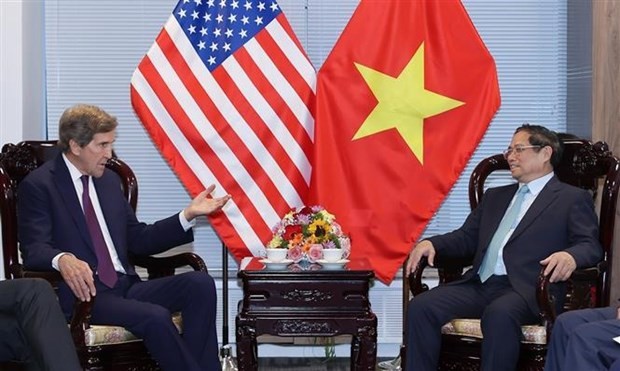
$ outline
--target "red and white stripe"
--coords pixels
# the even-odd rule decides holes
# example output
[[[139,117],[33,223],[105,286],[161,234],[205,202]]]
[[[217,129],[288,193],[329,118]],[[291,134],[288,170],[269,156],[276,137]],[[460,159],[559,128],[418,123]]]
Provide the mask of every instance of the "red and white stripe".
[[[314,128],[315,70],[301,48],[284,16],[280,15],[213,71],[209,71],[181,29],[176,19],[171,16],[153,45],[134,73],[131,82],[131,99],[135,110],[157,146],[193,196],[211,184],[216,184],[216,195],[231,194],[233,198],[211,222],[224,242],[238,259],[251,254],[257,256],[272,234],[271,229],[289,209],[304,204],[310,180]]]

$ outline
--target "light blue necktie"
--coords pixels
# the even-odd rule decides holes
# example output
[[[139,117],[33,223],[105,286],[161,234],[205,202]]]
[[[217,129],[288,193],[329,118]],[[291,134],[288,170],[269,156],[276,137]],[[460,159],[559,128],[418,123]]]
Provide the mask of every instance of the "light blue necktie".
[[[485,282],[494,273],[498,258],[498,254],[503,242],[519,214],[525,195],[529,190],[526,184],[518,190],[516,199],[513,204],[506,213],[500,223],[491,241],[481,264],[479,271],[481,282]]]

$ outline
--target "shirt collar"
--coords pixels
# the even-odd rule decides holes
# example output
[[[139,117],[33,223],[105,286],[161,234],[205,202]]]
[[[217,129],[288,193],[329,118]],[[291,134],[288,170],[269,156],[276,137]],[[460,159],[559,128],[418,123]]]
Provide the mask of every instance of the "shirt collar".
[[[83,174],[78,170],[76,166],[72,163],[71,162],[63,152],[62,156],[65,163],[69,171],[72,180],[75,182],[79,180]]]
[[[554,171],[549,173],[541,177],[531,181],[527,184],[529,191],[533,196],[537,196],[542,190],[544,187],[551,179],[554,175]],[[519,187],[523,186],[525,184],[519,184]]]

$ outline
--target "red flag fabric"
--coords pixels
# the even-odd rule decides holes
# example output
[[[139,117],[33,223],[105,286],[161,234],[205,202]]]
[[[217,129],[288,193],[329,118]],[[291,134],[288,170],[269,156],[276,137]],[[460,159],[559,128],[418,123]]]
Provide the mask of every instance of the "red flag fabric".
[[[272,235],[271,229],[288,210],[305,203],[311,172],[311,155],[314,132],[313,106],[315,97],[316,73],[286,19],[275,1],[265,2],[190,1],[180,0],[155,42],[134,73],[131,82],[131,98],[133,107],[155,144],[193,197],[211,183],[216,183],[216,195],[231,194],[232,199],[219,214],[209,220],[237,260],[253,254],[258,255]]]
[[[345,231],[351,234],[352,258],[367,257],[380,281],[390,282],[462,171],[483,135],[500,104],[499,89],[494,61],[477,33],[460,1],[402,1],[362,0],[318,74],[315,149],[311,187],[311,201],[322,205],[335,216]]]

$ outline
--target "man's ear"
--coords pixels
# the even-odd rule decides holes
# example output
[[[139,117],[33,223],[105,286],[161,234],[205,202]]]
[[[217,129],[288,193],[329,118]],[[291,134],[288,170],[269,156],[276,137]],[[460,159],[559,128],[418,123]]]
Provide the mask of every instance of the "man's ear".
[[[78,157],[80,153],[82,148],[79,145],[75,140],[71,139],[70,138],[69,145],[69,152],[74,155]]]
[[[542,152],[543,150],[547,161],[551,162],[551,158],[553,154],[553,150],[551,146],[546,146],[542,148]]]

